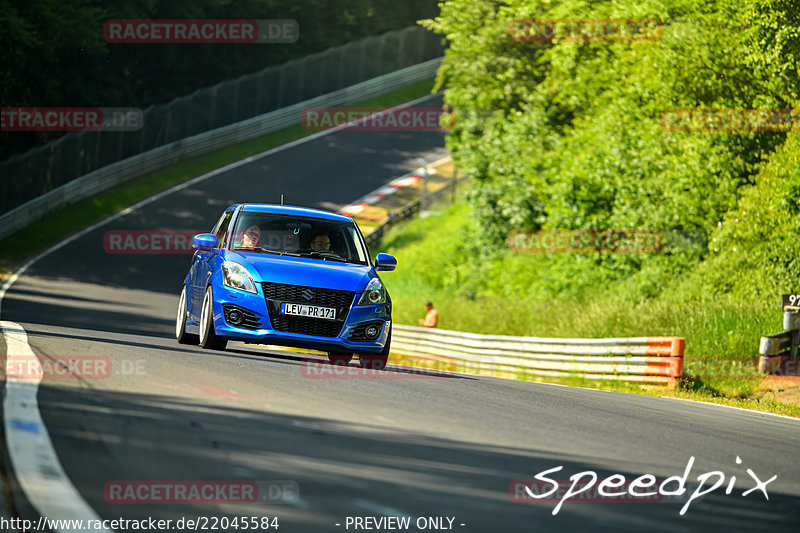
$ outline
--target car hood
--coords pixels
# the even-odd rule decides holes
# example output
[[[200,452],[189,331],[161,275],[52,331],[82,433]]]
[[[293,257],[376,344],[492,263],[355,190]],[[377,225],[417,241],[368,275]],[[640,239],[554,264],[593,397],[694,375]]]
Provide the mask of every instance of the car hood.
[[[251,253],[229,252],[226,259],[240,263],[253,273],[257,274],[256,283],[264,281],[278,283],[362,292],[371,278],[375,276],[371,266],[301,257],[285,256],[263,253]]]

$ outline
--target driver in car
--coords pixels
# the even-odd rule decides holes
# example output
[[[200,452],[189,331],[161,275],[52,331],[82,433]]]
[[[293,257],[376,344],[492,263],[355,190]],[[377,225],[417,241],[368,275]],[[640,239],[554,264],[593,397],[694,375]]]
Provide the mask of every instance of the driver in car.
[[[330,251],[331,241],[330,237],[325,233],[317,233],[312,239],[309,244],[310,249],[313,251]]]
[[[258,247],[261,235],[260,228],[256,225],[251,225],[244,230],[235,244],[236,247],[249,248],[254,248]]]

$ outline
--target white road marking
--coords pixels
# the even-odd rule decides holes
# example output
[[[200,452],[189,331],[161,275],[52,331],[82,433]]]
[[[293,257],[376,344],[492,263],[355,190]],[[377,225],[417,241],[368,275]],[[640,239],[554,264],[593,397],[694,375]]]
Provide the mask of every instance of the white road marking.
[[[743,411],[752,414],[761,414],[795,421],[796,422],[800,421],[800,418],[781,414],[733,406],[717,403],[678,397],[670,396],[648,396],[654,398],[676,400],[711,406],[723,407]],[[588,390],[618,395],[623,395],[641,397],[649,397],[646,395],[641,395],[633,393],[606,390],[587,387],[582,387],[542,382],[535,382],[537,384],[564,388]]]
[[[403,188],[417,183],[418,179],[411,177],[421,173],[423,167],[420,168],[392,181],[388,185],[384,185],[373,191],[367,194],[340,210],[341,213],[351,216],[359,213],[365,209],[365,204],[371,205],[382,199],[381,194],[387,195],[394,194],[399,188]],[[429,166],[435,167],[451,159],[449,155],[425,165],[424,170],[427,174]]]
[[[743,411],[752,414],[761,414],[791,420],[795,422],[800,421],[800,418],[781,414],[764,411],[750,409],[723,404],[703,401],[684,398],[664,396],[658,396],[658,398],[677,400],[712,406],[720,407]]]
[[[37,398],[38,388],[43,376],[42,367],[36,363],[19,365],[19,361],[38,360],[28,344],[26,331],[18,324],[8,321],[0,321],[0,325],[6,345],[6,380],[4,406],[4,422],[5,438],[12,465],[20,486],[30,502],[41,516],[70,520],[99,520],[98,516],[79,493],[66,474],[56,455],[46,427],[39,411]],[[57,530],[64,533],[79,531],[69,528]],[[15,364],[9,364],[9,358],[13,354]],[[100,532],[110,532],[106,529],[99,529]]]

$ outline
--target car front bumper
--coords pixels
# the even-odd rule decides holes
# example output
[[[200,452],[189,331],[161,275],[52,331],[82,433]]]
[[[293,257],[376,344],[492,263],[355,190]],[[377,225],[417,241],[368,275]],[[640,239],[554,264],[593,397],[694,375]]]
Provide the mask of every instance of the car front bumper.
[[[335,336],[321,336],[278,330],[274,328],[267,308],[267,301],[259,288],[258,293],[250,293],[218,285],[214,289],[213,315],[216,334],[229,339],[252,343],[282,345],[330,352],[379,353],[384,349],[389,336],[391,320],[391,303],[361,306],[351,305],[342,324],[341,331]],[[228,322],[224,308],[226,304],[249,311],[258,321],[260,327],[254,328],[239,327]],[[373,323],[380,326],[380,334],[373,340],[355,340],[351,338],[357,335],[356,329],[360,326]],[[327,320],[320,318],[305,318],[305,320],[320,321]]]

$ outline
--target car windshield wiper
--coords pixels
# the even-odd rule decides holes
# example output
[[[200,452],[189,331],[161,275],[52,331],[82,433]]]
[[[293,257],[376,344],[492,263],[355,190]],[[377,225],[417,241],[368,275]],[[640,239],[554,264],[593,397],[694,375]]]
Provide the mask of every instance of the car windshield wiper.
[[[337,255],[332,252],[310,251],[311,252],[305,252],[301,255],[306,256],[317,257],[321,258],[325,260],[331,260],[339,262],[348,262],[347,260]]]
[[[249,251],[251,250],[266,253],[281,255],[288,255],[298,257],[302,255],[286,251],[277,250],[260,247],[246,247],[240,246],[233,249],[235,251],[242,251],[246,250]]]

